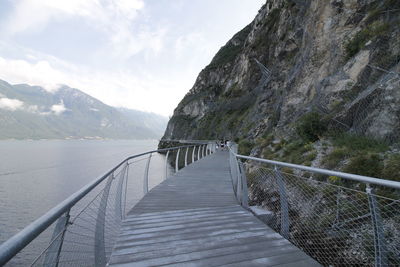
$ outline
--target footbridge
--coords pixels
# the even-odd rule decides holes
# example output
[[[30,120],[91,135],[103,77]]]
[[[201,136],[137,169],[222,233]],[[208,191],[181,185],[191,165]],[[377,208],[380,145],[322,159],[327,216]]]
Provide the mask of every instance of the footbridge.
[[[344,266],[350,265],[381,266],[398,266],[400,262],[400,221],[399,182],[351,174],[240,155],[235,144],[219,149],[214,141],[186,141],[182,146],[152,151],[130,157],[58,205],[0,246],[0,265],[17,265],[28,260],[31,266]],[[153,176],[163,176],[163,181],[156,185],[151,181]]]

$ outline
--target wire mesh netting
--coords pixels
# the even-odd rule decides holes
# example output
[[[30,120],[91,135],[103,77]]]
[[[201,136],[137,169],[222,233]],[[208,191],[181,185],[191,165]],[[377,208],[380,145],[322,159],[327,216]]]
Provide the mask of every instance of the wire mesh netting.
[[[325,79],[319,88],[317,87],[316,97],[312,104],[313,109],[323,115],[329,120],[329,125],[332,132],[348,131],[354,134],[382,139],[390,143],[399,142],[400,135],[398,129],[398,113],[399,99],[396,92],[400,85],[400,55],[397,49],[391,49],[396,41],[387,35],[389,31],[379,30],[380,35],[373,41],[378,45],[373,45],[363,52],[368,53],[369,60],[358,76],[350,77],[345,83],[339,84],[340,80],[329,77]],[[335,7],[348,14],[364,17],[369,13],[366,25],[361,24],[360,31],[353,35],[350,31],[346,39],[346,48],[347,54],[351,51],[350,46],[367,31],[379,28],[388,30],[390,25],[394,25],[399,22],[400,6],[398,1],[392,1],[390,5],[383,1],[370,1],[365,10],[350,10],[339,6]],[[360,60],[351,60],[348,54],[348,66],[355,64]],[[335,90],[324,90],[325,87],[336,87]],[[391,34],[398,35],[398,29]],[[352,53],[352,56],[358,56],[362,53],[356,54]],[[370,16],[372,12],[375,16]]]
[[[393,96],[400,85],[400,73],[390,69],[386,69],[373,65],[367,65],[365,69],[365,73],[354,86],[350,81],[348,86],[353,89],[346,90],[345,95],[340,96],[341,101],[337,100],[338,96],[327,96],[320,92],[313,104],[313,109],[329,119],[329,126],[332,133],[340,133],[344,131],[358,135],[381,139],[389,143],[394,143],[399,141],[400,136],[398,131],[376,131],[390,120],[388,116],[386,122],[382,120],[384,114],[397,114],[398,99]],[[376,79],[376,81],[371,81],[371,79]]]
[[[125,202],[126,194],[125,190],[127,181],[128,169],[128,163],[126,162],[118,169],[111,174],[105,179],[92,191],[74,206],[70,211],[58,219],[50,244],[34,262],[33,266],[100,266],[105,265],[111,253],[112,248],[118,233],[120,224],[125,214]]]
[[[120,229],[121,223],[128,211],[152,188],[185,166],[211,153],[207,145],[186,146],[179,149],[174,148],[162,153],[150,153],[125,161],[82,198],[35,239],[24,249],[19,252],[7,265],[12,266],[19,264],[35,266],[105,266],[109,260],[114,245]]]
[[[381,266],[400,266],[400,206],[399,193],[392,189],[377,187],[374,191],[364,184],[343,180],[334,176],[324,176],[288,169],[279,170],[273,166],[251,162],[247,162],[250,172],[247,174],[250,206],[257,206],[267,211],[261,218],[265,223],[325,266],[374,266],[376,262],[380,262]]]

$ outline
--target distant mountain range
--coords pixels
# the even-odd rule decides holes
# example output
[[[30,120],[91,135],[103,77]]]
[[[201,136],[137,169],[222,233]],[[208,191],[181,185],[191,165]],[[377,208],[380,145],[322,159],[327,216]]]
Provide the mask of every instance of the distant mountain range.
[[[99,138],[122,139],[155,139],[161,137],[167,124],[167,118],[156,114],[122,108],[117,108],[109,106],[79,90],[62,85],[56,92],[48,92],[43,87],[23,84],[12,85],[0,79],[0,139],[56,139],[83,138],[94,139]]]

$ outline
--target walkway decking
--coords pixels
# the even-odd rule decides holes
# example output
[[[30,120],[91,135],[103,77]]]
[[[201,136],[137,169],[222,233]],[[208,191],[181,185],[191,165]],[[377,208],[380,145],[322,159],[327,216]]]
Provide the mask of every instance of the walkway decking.
[[[218,152],[188,166],[150,191],[129,213],[122,225],[122,229],[111,257],[110,266],[158,266],[162,265],[187,266],[320,266],[315,261],[260,221],[251,213],[239,206],[234,196],[230,177],[227,152]]]

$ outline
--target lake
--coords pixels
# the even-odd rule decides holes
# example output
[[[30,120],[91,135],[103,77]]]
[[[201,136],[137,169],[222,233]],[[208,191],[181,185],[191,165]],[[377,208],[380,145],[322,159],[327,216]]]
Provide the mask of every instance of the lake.
[[[107,171],[127,157],[136,154],[156,149],[159,141],[117,140],[52,140],[30,141],[10,141],[0,141],[0,244],[6,240],[60,202],[82,187]],[[137,163],[138,167],[131,168],[136,179],[131,179],[131,173],[128,189],[128,209],[142,196],[142,183],[144,160]],[[153,155],[149,181],[149,189],[162,181],[164,172],[163,155]],[[28,263],[22,259],[19,264]]]

